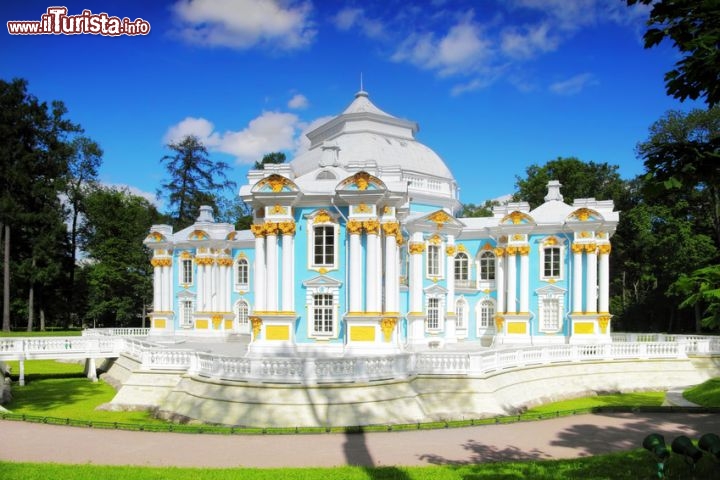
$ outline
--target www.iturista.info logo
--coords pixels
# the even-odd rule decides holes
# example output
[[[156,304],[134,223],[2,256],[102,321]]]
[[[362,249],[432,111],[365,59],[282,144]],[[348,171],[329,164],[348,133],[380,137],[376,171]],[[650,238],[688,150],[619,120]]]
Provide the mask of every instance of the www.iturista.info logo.
[[[147,35],[151,31],[150,23],[140,18],[131,21],[128,17],[122,18],[115,16],[110,16],[106,13],[93,14],[89,9],[84,9],[80,15],[68,15],[68,8],[60,6],[48,7],[39,21],[7,21],[9,35],[36,35],[51,34],[60,35],[89,34],[111,36],[130,35]]]

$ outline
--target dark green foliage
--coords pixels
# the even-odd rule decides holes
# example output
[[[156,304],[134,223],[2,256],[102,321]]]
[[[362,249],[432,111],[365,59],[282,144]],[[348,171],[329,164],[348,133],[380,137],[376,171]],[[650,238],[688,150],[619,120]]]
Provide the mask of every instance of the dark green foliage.
[[[477,205],[470,203],[464,204],[461,212],[459,217],[491,217],[493,214],[492,210],[494,206],[500,205],[500,202],[493,200],[486,200],[483,205]]]
[[[210,160],[207,149],[196,136],[186,136],[182,140],[166,145],[173,153],[165,156],[160,160],[166,164],[169,177],[162,185],[162,189],[158,190],[158,197],[166,196],[168,200],[169,213],[172,225],[177,229],[187,227],[193,223],[198,213],[200,205],[211,205],[217,213],[219,199],[225,189],[231,189],[235,188],[235,183],[227,179],[226,172],[230,167],[224,162]]]
[[[631,6],[637,4],[652,5],[649,18],[647,22],[648,29],[644,35],[645,48],[651,48],[658,45],[664,40],[670,40],[683,57],[675,64],[675,68],[665,74],[666,89],[668,94],[683,101],[688,98],[694,100],[702,97],[710,108],[720,102],[720,3],[716,0],[627,0],[627,4]]]
[[[285,153],[281,152],[272,152],[264,155],[261,161],[256,161],[252,169],[264,169],[266,164],[280,164],[285,163],[286,159]]]

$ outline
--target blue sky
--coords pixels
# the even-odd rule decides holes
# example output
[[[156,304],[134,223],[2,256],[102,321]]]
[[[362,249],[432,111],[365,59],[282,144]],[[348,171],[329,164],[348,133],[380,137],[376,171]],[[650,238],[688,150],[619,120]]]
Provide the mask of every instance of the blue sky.
[[[63,100],[69,111],[69,118],[83,126],[105,151],[101,181],[153,194],[166,174],[160,161],[168,141],[189,132],[200,136],[211,149],[211,157],[232,165],[231,179],[242,185],[249,166],[267,152],[283,150],[290,158],[305,147],[304,132],[348,106],[362,79],[372,101],[388,113],[420,123],[419,139],[443,157],[460,184],[462,201],[477,203],[513,192],[516,175],[524,175],[527,166],[565,155],[618,165],[626,179],[642,172],[642,162],[634,156],[635,144],[647,138],[648,127],[668,110],[694,108],[666,97],[662,76],[679,58],[670,45],[644,51],[641,38],[648,10],[627,8],[622,0],[331,1],[225,0],[39,2],[30,0],[1,2],[2,21],[39,20],[49,6],[62,5],[74,16],[85,10],[149,22],[152,31],[146,36],[56,35],[10,35],[5,26],[0,37],[0,78],[26,77],[31,92],[42,100]]]

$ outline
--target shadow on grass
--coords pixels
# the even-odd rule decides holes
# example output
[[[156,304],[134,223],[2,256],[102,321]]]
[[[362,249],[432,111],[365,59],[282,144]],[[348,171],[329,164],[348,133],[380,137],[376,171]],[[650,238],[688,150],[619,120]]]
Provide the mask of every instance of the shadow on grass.
[[[31,381],[24,387],[14,386],[12,390],[13,399],[7,406],[7,410],[23,409],[31,405],[40,415],[43,410],[49,410],[84,400],[97,395],[99,385],[90,381],[80,374],[78,378],[67,378],[67,375],[53,374],[37,374],[42,376],[43,382],[35,382]]]
[[[396,467],[389,466],[385,467],[379,467],[375,466],[375,462],[370,453],[367,446],[367,441],[363,427],[359,427],[355,430],[345,434],[345,440],[342,446],[347,465],[362,467],[369,479],[374,480],[411,480],[406,472]]]

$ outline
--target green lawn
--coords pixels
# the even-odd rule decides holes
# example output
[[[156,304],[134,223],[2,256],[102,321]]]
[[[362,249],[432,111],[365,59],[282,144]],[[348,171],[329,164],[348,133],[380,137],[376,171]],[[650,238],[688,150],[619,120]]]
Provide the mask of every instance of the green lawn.
[[[720,407],[720,378],[713,378],[701,384],[691,388],[683,392],[683,396],[688,400],[699,405],[707,407]]]
[[[467,465],[451,465],[424,467],[390,467],[372,468],[350,467],[328,468],[247,469],[243,468],[229,469],[152,468],[146,467],[118,467],[83,465],[66,465],[0,462],[3,480],[99,480],[228,480],[232,479],[253,480],[273,480],[278,479],[303,480],[434,480],[531,479],[535,480],[556,479],[599,480],[646,479],[657,478],[655,461],[647,451],[639,449],[630,452],[568,460],[482,463]],[[666,479],[701,478],[707,480],[720,479],[720,471],[715,462],[706,456],[699,461],[695,470],[676,455],[672,455],[666,467]]]
[[[0,331],[0,337],[24,337],[47,336],[81,336],[83,331],[78,329],[68,330],[57,330],[49,329],[45,331],[37,331],[29,332],[21,330],[8,332]]]
[[[596,407],[638,407],[645,406],[650,407],[657,406],[661,406],[664,400],[665,392],[636,392],[638,393],[615,394],[600,395],[580,398],[550,403],[538,406],[528,410],[525,414],[546,414],[555,412],[559,412],[590,409]]]

